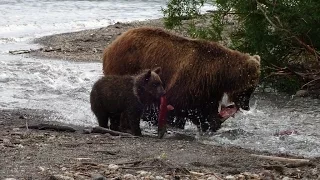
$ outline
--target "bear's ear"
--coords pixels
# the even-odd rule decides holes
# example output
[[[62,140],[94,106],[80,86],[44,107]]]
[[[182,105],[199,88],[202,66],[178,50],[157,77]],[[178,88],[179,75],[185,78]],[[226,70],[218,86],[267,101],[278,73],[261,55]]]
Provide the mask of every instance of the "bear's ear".
[[[144,75],[144,79],[146,82],[149,81],[149,80],[151,76],[151,70],[148,70]]]
[[[162,72],[162,71],[161,67],[157,67],[153,70],[156,74],[160,75]]]
[[[259,55],[254,55],[253,58],[260,63],[260,59],[261,60]]]

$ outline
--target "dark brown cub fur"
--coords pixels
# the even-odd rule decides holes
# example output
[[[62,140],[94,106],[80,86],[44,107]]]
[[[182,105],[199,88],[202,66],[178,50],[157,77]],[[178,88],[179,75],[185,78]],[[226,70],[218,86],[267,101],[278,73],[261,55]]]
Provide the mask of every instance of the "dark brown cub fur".
[[[163,87],[162,82],[159,76],[161,72],[161,68],[158,67],[153,70],[145,70],[141,73],[133,76],[127,75],[123,76],[107,75],[98,80],[93,86],[90,96],[91,109],[97,118],[99,126],[106,128],[109,128],[108,124],[110,118],[110,129],[120,131],[129,132],[134,135],[141,135],[140,123],[140,119],[145,105],[159,101],[161,96],[165,94],[165,91]]]

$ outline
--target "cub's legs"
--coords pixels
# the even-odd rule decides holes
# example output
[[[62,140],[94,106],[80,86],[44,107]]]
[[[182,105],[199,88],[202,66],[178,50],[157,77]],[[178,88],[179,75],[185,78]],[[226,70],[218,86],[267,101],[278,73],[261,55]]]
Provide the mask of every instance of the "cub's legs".
[[[119,112],[118,114],[114,114],[110,116],[110,129],[112,130],[119,131],[120,129],[120,119],[121,115]]]
[[[133,109],[128,109],[123,112],[120,119],[120,130],[123,131],[131,131],[130,133],[136,136],[140,136],[142,135],[140,127],[140,120],[142,113],[142,109],[138,108],[131,108]]]
[[[101,113],[95,113],[96,116],[98,121],[99,126],[100,126],[104,128],[109,128],[108,124],[109,118],[108,114],[101,112],[103,113],[99,112]]]

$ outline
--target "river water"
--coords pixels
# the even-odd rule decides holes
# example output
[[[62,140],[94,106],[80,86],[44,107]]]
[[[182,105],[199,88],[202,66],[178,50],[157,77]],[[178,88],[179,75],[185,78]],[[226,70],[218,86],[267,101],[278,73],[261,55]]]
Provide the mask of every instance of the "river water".
[[[102,75],[101,68],[101,63],[74,62],[31,58],[21,55],[9,55],[8,51],[12,50],[36,48],[36,44],[29,43],[32,39],[51,34],[75,31],[106,26],[118,21],[122,22],[158,18],[162,16],[160,9],[165,6],[165,1],[161,0],[156,1],[140,0],[120,0],[116,1],[104,0],[1,0],[0,5],[0,109],[7,109],[25,108],[49,110],[53,113],[45,120],[52,120],[88,126],[97,125],[94,117],[90,109],[89,94],[93,83]],[[228,119],[217,133],[200,137],[199,140],[204,143],[221,145],[226,146],[230,145],[259,150],[264,150],[277,153],[286,153],[310,157],[320,157],[320,101],[316,99],[292,97],[277,93],[270,92],[268,93],[256,93],[251,102],[251,110],[239,113],[233,118]],[[195,127],[189,124],[184,132],[196,135]],[[290,135],[276,135],[285,130],[295,132]]]

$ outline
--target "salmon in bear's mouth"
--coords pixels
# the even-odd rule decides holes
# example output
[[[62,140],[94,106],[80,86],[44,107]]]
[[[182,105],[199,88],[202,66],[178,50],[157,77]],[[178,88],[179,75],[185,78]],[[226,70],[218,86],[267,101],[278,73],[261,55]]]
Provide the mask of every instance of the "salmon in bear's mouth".
[[[223,122],[230,117],[234,117],[235,114],[238,110],[235,105],[231,105],[226,107],[221,107],[221,109],[219,113],[220,119]]]
[[[235,113],[239,110],[238,109],[233,101],[231,101],[229,96],[228,93],[224,93],[221,100],[219,102],[218,114],[220,118],[220,121],[224,122],[226,120],[230,117],[234,117]]]

